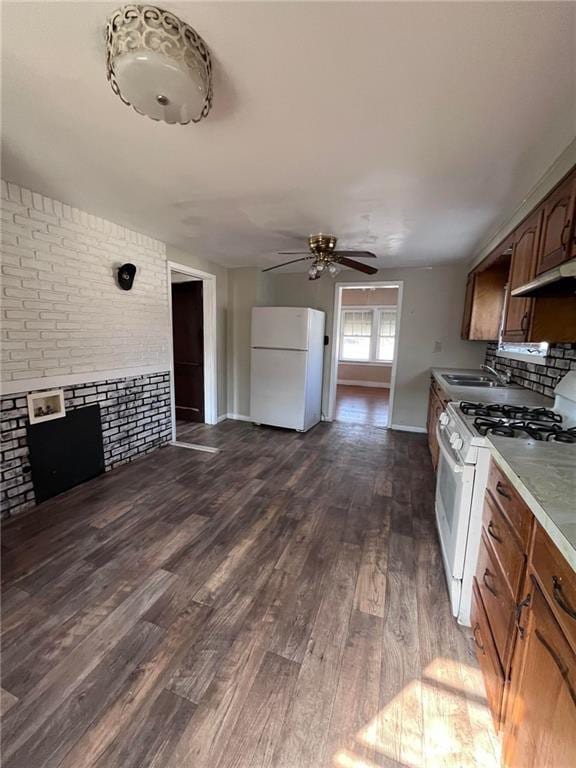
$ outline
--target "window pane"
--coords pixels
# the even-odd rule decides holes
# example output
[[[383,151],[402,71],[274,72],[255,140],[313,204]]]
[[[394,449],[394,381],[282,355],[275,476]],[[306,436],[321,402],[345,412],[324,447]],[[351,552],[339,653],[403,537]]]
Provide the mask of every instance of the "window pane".
[[[341,360],[360,360],[365,361],[369,360],[370,354],[370,336],[344,336],[343,339]]]
[[[378,360],[385,360],[390,361],[393,359],[394,347],[394,337],[390,337],[384,338],[381,337],[379,340],[378,355]]]
[[[371,311],[352,311],[348,310],[343,313],[343,336],[371,336],[372,320],[372,315]]]
[[[390,361],[393,359],[394,347],[394,342],[396,330],[396,309],[380,310],[380,326],[377,356],[378,360],[383,360]]]
[[[395,336],[396,310],[381,310],[380,315],[380,337],[387,336]]]

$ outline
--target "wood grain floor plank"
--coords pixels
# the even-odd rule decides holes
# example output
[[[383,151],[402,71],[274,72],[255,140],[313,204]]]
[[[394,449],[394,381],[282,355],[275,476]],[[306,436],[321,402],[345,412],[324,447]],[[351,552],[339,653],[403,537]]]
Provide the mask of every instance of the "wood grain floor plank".
[[[377,525],[368,526],[365,531],[362,547],[362,556],[356,588],[354,603],[355,607],[362,612],[383,618],[385,614],[385,608],[388,548],[390,532],[390,517],[386,514]]]
[[[140,718],[129,727],[120,740],[118,749],[113,752],[107,751],[95,765],[98,768],[150,768],[163,768],[169,758],[195,711],[195,705],[166,690],[162,690],[155,699],[154,706],[147,709],[146,717]]]
[[[218,763],[217,768],[274,768],[273,758],[283,724],[285,715],[301,665],[268,652],[265,656],[254,680],[222,757]]]
[[[0,717],[4,717],[13,706],[18,702],[18,698],[8,691],[3,688],[0,688]]]
[[[274,759],[275,768],[293,768],[294,764],[301,768],[314,768],[321,765],[339,679],[341,664],[355,589],[360,557],[359,547],[343,543],[338,554],[320,606],[302,664]]]
[[[75,743],[79,739],[95,717],[112,702],[141,661],[160,640],[163,631],[154,625],[141,622],[133,627],[104,659],[87,675],[78,689],[61,701],[58,707],[53,710],[50,717],[17,749],[3,759],[4,768],[27,768],[31,765],[56,768]]]
[[[102,660],[105,655],[127,634],[145,611],[153,604],[176,577],[166,572],[160,571],[143,583],[141,587],[128,598],[59,664],[52,668],[18,705],[9,712],[4,724],[3,735],[3,755],[6,760],[19,751],[32,735],[41,728],[44,724]]]
[[[422,765],[424,760],[422,696],[420,680],[421,666],[418,624],[419,620],[416,573],[416,551],[411,537],[392,532],[389,541],[387,587],[382,645],[383,660],[382,664],[379,713],[372,727],[371,739],[381,759],[408,765]]]
[[[323,763],[329,765],[341,762],[343,754],[356,754],[363,759],[376,760],[377,753],[369,734],[379,710],[383,620],[379,617],[354,610],[351,615],[348,632],[329,729]],[[364,739],[359,738],[364,732]]]
[[[150,656],[132,678],[130,684],[100,718],[96,719],[62,762],[60,768],[90,768],[100,762],[105,765],[112,763],[117,756],[124,753],[126,740],[130,741],[141,733],[143,722],[155,706],[157,696],[161,693],[173,670],[188,650],[188,646],[206,620],[211,609],[192,604],[181,612],[169,628],[164,629],[163,637]]]

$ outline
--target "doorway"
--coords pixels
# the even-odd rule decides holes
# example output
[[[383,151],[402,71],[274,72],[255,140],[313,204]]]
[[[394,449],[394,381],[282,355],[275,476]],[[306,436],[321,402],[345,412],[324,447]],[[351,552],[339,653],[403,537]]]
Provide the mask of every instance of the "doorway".
[[[177,437],[179,437],[179,426],[188,427],[190,422],[204,423],[205,410],[204,403],[204,338],[203,315],[203,285],[201,280],[197,279],[188,280],[188,276],[173,272],[171,286],[172,298],[172,331],[173,345],[174,391]]]
[[[402,282],[376,282],[372,283],[340,283],[335,286],[334,322],[329,404],[329,420],[382,428],[388,428],[391,423],[396,375],[397,352],[402,299]]]
[[[207,451],[205,436],[206,426],[217,424],[216,323],[216,276],[176,263],[168,262],[168,275],[170,318],[170,343],[172,427],[172,443]],[[197,444],[200,435],[202,440]]]

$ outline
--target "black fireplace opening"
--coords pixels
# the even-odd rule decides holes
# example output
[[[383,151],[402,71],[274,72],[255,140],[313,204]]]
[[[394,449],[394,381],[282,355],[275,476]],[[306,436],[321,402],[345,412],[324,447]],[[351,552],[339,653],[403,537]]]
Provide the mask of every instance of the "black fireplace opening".
[[[103,473],[105,469],[100,408],[97,404],[70,411],[64,417],[36,424],[28,425],[27,432],[32,479],[36,501],[40,503]]]

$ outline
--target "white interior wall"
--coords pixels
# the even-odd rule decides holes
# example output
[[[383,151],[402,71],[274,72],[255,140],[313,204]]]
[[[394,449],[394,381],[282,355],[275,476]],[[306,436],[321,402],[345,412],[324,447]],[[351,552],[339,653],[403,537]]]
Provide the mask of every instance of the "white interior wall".
[[[169,328],[164,244],[151,238],[11,183],[2,182],[2,390],[9,393],[168,370],[169,365]],[[117,268],[125,262],[135,263],[137,270],[132,289],[124,291],[117,284]]]

